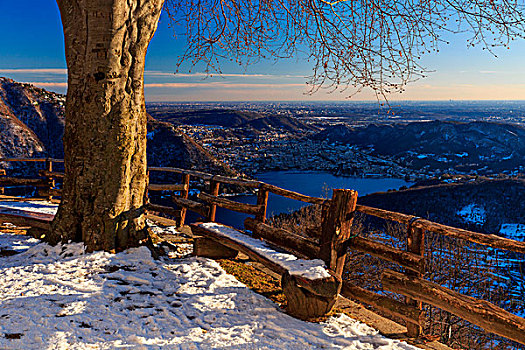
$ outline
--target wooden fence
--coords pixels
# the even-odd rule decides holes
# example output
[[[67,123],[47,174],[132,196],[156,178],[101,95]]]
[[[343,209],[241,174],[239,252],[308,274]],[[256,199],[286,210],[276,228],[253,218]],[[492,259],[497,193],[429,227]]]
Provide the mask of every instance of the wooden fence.
[[[370,291],[344,280],[340,294],[374,307],[385,313],[404,320],[410,337],[422,336],[422,328],[425,322],[422,303],[426,303],[451,313],[487,331],[525,345],[525,320],[489,302],[461,294],[446,287],[424,279],[425,270],[433,267],[425,265],[425,234],[429,232],[498,249],[525,254],[525,243],[488,234],[477,233],[440,224],[409,215],[356,204],[357,196],[356,191],[335,190],[331,199],[311,197],[262,182],[209,174],[197,171],[173,168],[149,167],[150,172],[175,173],[181,175],[182,183],[158,184],[149,184],[149,191],[173,191],[172,202],[178,208],[150,203],[146,204],[148,210],[167,214],[176,218],[179,225],[184,225],[187,210],[193,211],[210,221],[216,221],[216,207],[253,215],[244,221],[245,228],[276,245],[308,258],[319,258],[325,261],[327,267],[340,277],[343,273],[344,261],[348,250],[362,252],[401,266],[403,272],[385,270],[381,276],[381,282],[385,290],[404,296],[404,301]],[[311,204],[321,205],[323,214],[318,241],[267,224],[268,193],[270,193]],[[356,212],[402,224],[406,227],[406,249],[401,249],[363,237],[351,235],[353,217]],[[47,196],[59,195],[60,191],[56,189],[53,180],[61,178],[64,174],[53,172],[53,162],[61,162],[54,159],[33,160],[23,159],[0,159],[0,161],[44,161],[47,168],[40,172],[41,178],[31,180],[10,178],[4,175],[0,179],[0,184],[43,186]],[[234,185],[257,190],[257,204],[240,203],[219,196],[221,185]],[[200,179],[208,184],[208,192],[200,192],[197,196],[199,201],[188,198],[192,179]]]
[[[41,163],[42,165],[37,178],[24,178],[7,176],[7,173],[5,169],[0,169],[0,194],[4,194],[6,186],[13,187],[36,187],[38,190],[38,196],[51,200],[53,196],[60,196],[60,190],[56,188],[56,184],[55,179],[60,179],[64,177],[63,173],[55,172],[53,170],[53,165],[57,163],[63,164],[63,159],[41,158],[0,158],[0,163],[17,162]]]

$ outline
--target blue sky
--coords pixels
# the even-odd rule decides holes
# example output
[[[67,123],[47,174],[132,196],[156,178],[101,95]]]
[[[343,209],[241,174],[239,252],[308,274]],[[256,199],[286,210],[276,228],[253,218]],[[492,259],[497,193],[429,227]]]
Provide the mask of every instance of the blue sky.
[[[223,65],[223,76],[206,77],[198,67],[174,75],[176,58],[184,46],[184,42],[174,38],[166,17],[162,15],[157,32],[150,45],[146,61],[145,90],[147,101],[233,101],[260,100],[345,100],[349,92],[328,94],[322,91],[312,95],[307,95],[306,77],[311,73],[311,68],[305,60],[300,58],[260,63],[245,68],[227,64]],[[508,100],[525,99],[525,68],[523,63],[525,55],[525,41],[515,41],[510,49],[497,49],[498,58],[479,48],[466,49],[465,37],[455,36],[450,38],[451,44],[442,46],[438,54],[430,54],[422,58],[423,65],[433,71],[427,78],[409,85],[404,94],[388,96],[390,100],[475,100],[479,99],[498,100]],[[53,91],[64,92],[66,87],[66,76],[62,30],[58,10],[55,2],[51,0],[10,1],[0,0],[0,76],[6,76],[19,81],[30,82]],[[351,98],[355,100],[366,100],[374,98],[371,93],[364,93]]]

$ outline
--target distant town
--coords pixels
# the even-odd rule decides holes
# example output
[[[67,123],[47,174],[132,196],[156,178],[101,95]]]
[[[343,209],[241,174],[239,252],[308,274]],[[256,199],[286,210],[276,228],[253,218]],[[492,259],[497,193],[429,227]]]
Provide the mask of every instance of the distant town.
[[[274,170],[312,170],[325,171],[338,175],[352,175],[368,177],[395,177],[410,180],[418,180],[445,175],[520,176],[524,172],[525,140],[525,102],[445,102],[412,102],[401,105],[382,106],[374,102],[334,103],[158,103],[148,104],[148,110],[156,119],[172,123],[181,131],[195,140],[219,160],[248,175]]]

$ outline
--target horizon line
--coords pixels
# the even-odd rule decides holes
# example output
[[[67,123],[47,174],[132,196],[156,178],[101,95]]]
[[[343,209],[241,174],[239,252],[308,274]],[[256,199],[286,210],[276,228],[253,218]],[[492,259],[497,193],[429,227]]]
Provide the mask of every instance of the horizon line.
[[[385,106],[392,103],[407,102],[525,102],[525,99],[438,99],[434,100],[389,100],[385,101],[371,100],[229,100],[225,101],[213,100],[206,101],[196,100],[178,100],[168,101],[170,100],[162,101],[144,101],[147,103],[258,103],[281,102],[308,103],[351,103],[356,102],[377,103]]]

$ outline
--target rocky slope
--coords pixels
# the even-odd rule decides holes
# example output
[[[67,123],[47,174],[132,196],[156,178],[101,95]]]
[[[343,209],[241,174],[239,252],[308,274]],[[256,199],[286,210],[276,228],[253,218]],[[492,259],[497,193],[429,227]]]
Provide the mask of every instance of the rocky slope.
[[[0,140],[0,157],[40,157],[63,158],[62,136],[64,129],[64,112],[65,96],[44,90],[28,84],[19,83],[7,78],[0,78],[0,132],[2,136]],[[181,132],[171,124],[160,122],[150,117],[148,121],[148,163],[152,166],[159,166],[189,168],[210,172],[225,174],[234,174],[235,172],[225,165],[218,161],[193,140]]]
[[[153,117],[149,116],[148,121],[148,132],[147,136],[148,140],[148,164],[152,166],[167,167],[175,167],[191,169],[196,169],[212,173],[228,174],[232,175],[236,173],[226,165],[218,160],[191,138],[185,134],[179,131],[176,127],[169,123],[157,121]]]
[[[31,85],[18,83],[10,79],[0,77],[0,132],[2,136],[0,140],[0,157],[44,157],[63,158],[63,151],[61,139],[64,127],[64,107],[65,97],[61,95],[38,88]]]

